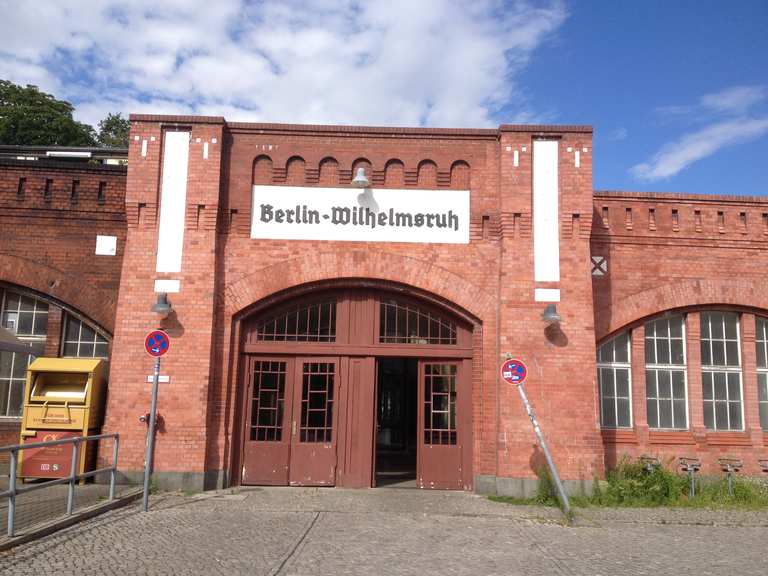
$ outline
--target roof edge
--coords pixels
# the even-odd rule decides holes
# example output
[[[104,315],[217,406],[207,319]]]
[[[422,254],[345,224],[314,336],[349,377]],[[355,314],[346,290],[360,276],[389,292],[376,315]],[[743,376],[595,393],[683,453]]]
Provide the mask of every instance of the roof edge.
[[[548,133],[593,133],[592,125],[580,125],[502,124],[496,128],[449,128],[427,127],[369,126],[332,124],[309,124],[246,122],[230,122],[219,116],[129,114],[129,120],[136,122],[152,122],[186,124],[225,124],[228,128],[238,131],[272,131],[296,133],[316,132],[327,133],[339,133],[359,135],[369,134],[459,137],[496,137],[503,132]]]
[[[705,203],[723,203],[736,204],[745,203],[768,204],[768,196],[743,195],[701,194],[674,192],[651,192],[608,190],[593,190],[593,198],[616,199],[653,200],[665,202],[676,203],[688,201],[695,201]]]

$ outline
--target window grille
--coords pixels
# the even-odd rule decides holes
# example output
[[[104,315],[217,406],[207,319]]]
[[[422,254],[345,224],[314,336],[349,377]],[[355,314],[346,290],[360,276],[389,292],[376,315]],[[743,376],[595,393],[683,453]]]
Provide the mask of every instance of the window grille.
[[[764,431],[768,431],[768,319],[760,317],[756,317],[756,345],[757,367],[758,389],[758,396],[760,420],[761,427]]]
[[[251,427],[250,440],[255,441],[282,441],[286,371],[286,362],[272,361],[256,361],[254,365],[252,387]]]
[[[597,359],[598,379],[600,390],[601,422],[602,428],[632,428],[630,341],[630,332],[625,332],[598,347]]]
[[[647,417],[649,427],[659,429],[687,429],[687,390],[684,317],[679,316],[668,318],[662,318],[645,323],[645,364]]]
[[[455,345],[457,341],[457,328],[455,322],[415,305],[393,299],[384,299],[380,301],[379,339],[380,343],[415,344],[444,344]]]
[[[300,431],[300,442],[319,442],[330,443],[332,439],[335,372],[335,363],[319,363],[303,363],[302,394]]]
[[[86,323],[68,314],[65,316],[65,326],[62,356],[69,357],[108,358],[108,340],[94,329]]]
[[[723,312],[701,312],[701,355],[704,413],[704,423],[708,430],[743,430],[743,414],[739,328],[739,317],[737,313]]]
[[[457,444],[456,421],[456,384],[457,366],[452,364],[430,364],[424,364],[424,443],[430,445],[453,445]]]
[[[268,319],[257,325],[255,337],[257,341],[329,342],[334,342],[336,338],[336,300],[329,300],[309,304],[299,303],[273,317]]]

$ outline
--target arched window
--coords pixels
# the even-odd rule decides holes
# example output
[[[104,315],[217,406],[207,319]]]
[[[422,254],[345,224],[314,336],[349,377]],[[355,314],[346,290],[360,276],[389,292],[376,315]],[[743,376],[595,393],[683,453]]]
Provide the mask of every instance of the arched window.
[[[0,350],[0,417],[21,417],[26,370],[30,362],[43,353],[47,332],[49,307],[47,303],[39,299],[7,289],[0,288],[0,325],[19,340],[30,344],[30,354]]]
[[[380,343],[405,344],[456,344],[457,340],[456,322],[415,304],[391,298],[381,298],[380,305],[379,338]]]
[[[303,302],[299,302],[258,324],[257,324],[254,336],[256,341],[295,342],[334,342],[336,338],[336,300],[324,300],[308,304]]]
[[[0,350],[0,417],[21,417],[26,373],[29,364],[37,357],[43,355],[49,335],[56,343],[61,336],[61,356],[69,357],[108,358],[109,337],[85,321],[67,312],[63,312],[63,331],[57,333],[62,326],[58,322],[60,308],[21,290],[0,287],[0,326],[15,336],[19,340],[30,345],[30,353],[13,352]],[[49,314],[58,319],[49,324]]]
[[[632,428],[630,344],[630,332],[627,331],[610,340],[599,347],[597,356],[598,378],[600,393],[601,417],[601,425],[605,428]]]
[[[702,312],[701,317],[701,361],[704,407],[704,425],[711,430],[743,430],[743,414],[739,328],[739,315],[732,312]]]
[[[107,358],[109,342],[106,337],[96,331],[92,326],[70,314],[66,314],[62,347],[62,357]]]
[[[687,413],[687,401],[685,339],[684,320],[683,315],[658,319],[645,323],[645,372],[647,417],[649,427],[655,429],[688,429]]]

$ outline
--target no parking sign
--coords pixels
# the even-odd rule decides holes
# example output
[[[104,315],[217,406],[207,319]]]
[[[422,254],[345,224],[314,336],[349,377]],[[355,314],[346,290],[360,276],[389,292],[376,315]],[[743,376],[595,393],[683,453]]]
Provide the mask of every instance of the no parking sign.
[[[523,383],[527,377],[528,370],[525,364],[521,360],[515,359],[508,359],[501,365],[501,376],[508,384],[518,385]]]

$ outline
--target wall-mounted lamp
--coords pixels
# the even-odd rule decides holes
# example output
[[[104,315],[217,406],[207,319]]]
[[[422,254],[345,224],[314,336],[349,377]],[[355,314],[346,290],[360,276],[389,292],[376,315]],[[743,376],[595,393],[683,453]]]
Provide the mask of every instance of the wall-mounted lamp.
[[[549,325],[557,324],[561,321],[561,317],[557,312],[555,304],[548,304],[545,308],[541,316],[542,320]]]
[[[353,180],[352,179],[352,184],[356,187],[363,188],[367,188],[370,186],[370,182],[365,174],[365,170],[363,167],[359,167]]]
[[[156,313],[162,318],[166,318],[173,310],[171,305],[168,299],[167,293],[159,293],[158,295],[157,302],[151,307],[151,311]]]

